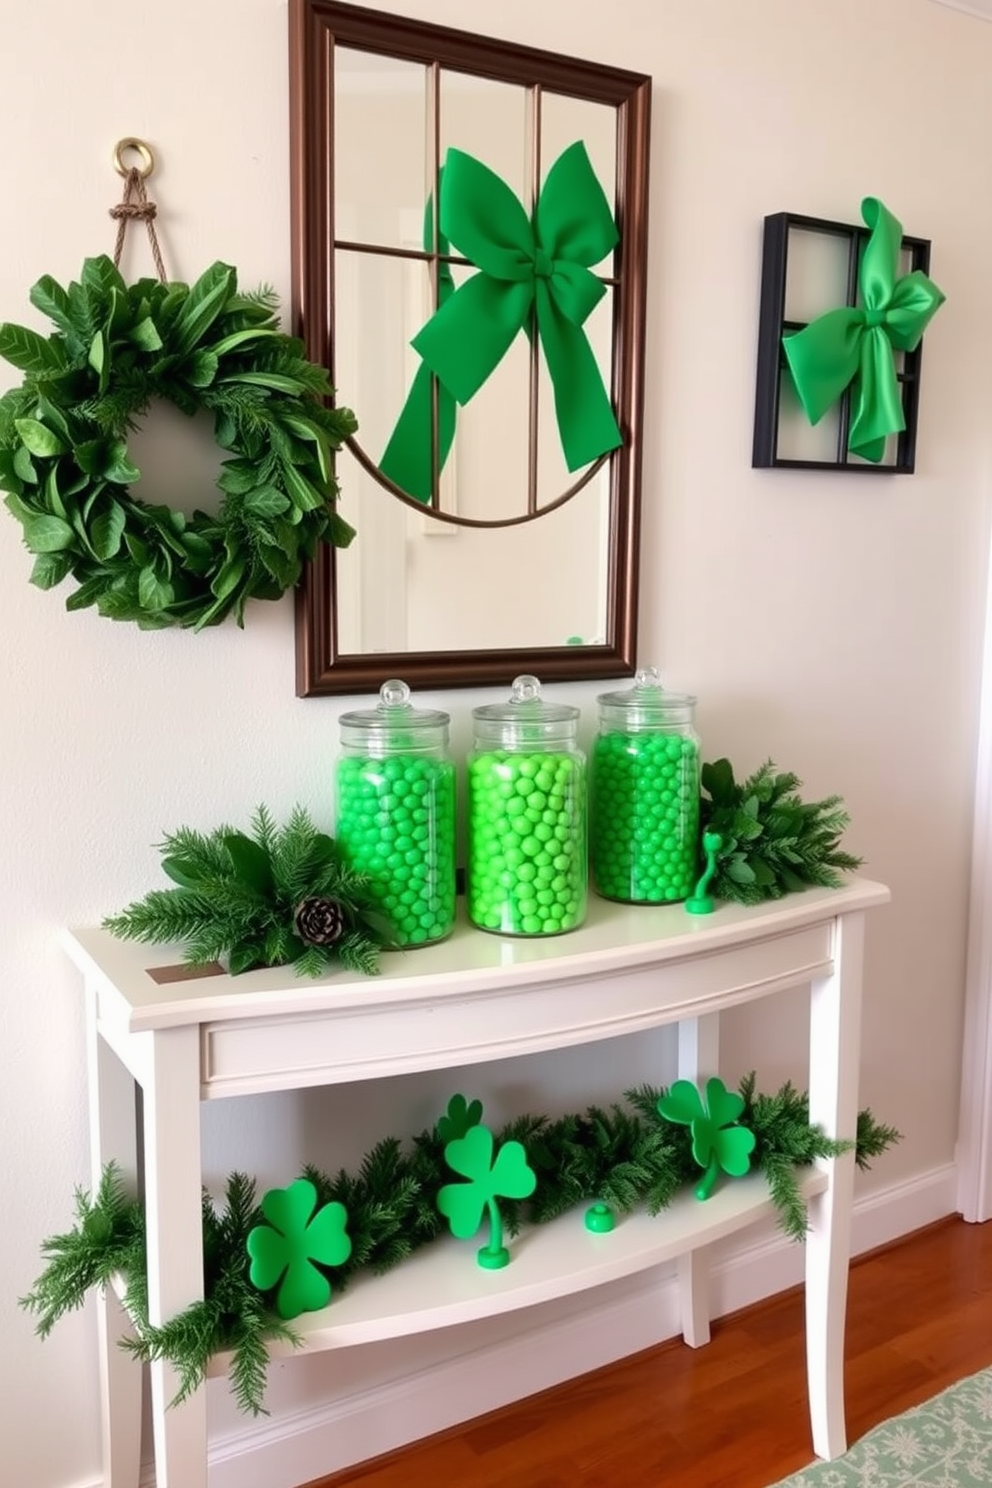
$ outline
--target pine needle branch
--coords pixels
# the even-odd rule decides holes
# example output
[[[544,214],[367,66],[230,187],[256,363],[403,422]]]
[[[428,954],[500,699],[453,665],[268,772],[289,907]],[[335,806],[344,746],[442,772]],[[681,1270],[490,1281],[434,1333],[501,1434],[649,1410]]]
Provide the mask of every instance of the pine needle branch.
[[[372,901],[367,877],[345,864],[333,839],[318,830],[302,807],[295,806],[286,824],[280,828],[263,804],[254,811],[251,837],[223,825],[207,835],[185,826],[164,837],[162,868],[178,887],[154,890],[104,921],[104,927],[120,938],[155,943],[185,942],[185,960],[199,965],[225,959],[232,975],[261,966],[291,964],[299,976],[318,977],[338,965],[370,975],[377,973],[379,949],[392,942],[392,932]],[[302,916],[316,905],[316,915]]]
[[[74,1195],[76,1225],[72,1231],[45,1239],[40,1250],[48,1263],[29,1293],[20,1299],[20,1305],[38,1315],[36,1331],[40,1337],[47,1337],[56,1321],[68,1312],[81,1307],[90,1288],[108,1286],[118,1274],[127,1283],[134,1273],[136,1258],[144,1259],[144,1217],[141,1205],[127,1195],[119,1168],[111,1162],[103,1171],[96,1195],[91,1198],[78,1188]]]

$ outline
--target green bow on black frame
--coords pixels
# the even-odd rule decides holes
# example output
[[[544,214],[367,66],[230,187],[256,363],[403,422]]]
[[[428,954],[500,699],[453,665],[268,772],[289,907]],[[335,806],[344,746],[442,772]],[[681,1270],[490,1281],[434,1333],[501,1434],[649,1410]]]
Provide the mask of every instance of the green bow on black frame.
[[[902,239],[902,225],[876,197],[866,197],[861,204],[862,217],[872,233],[861,259],[859,277],[862,305],[831,310],[797,332],[783,335],[784,350],[797,391],[810,422],[815,425],[848,387],[852,387],[853,408],[848,441],[848,450],[876,464],[882,460],[887,437],[906,428],[894,353],[915,350],[930,320],[946,296],[921,270],[897,278],[898,257]]]
[[[507,184],[474,157],[454,148],[447,151],[439,189],[439,241],[448,240],[480,270],[452,293],[439,294],[439,308],[411,342],[424,363],[391,438],[380,467],[388,477],[419,500],[430,500],[430,445],[429,398],[416,388],[425,367],[439,379],[439,395],[465,405],[492,373],[521,329],[539,336],[552,382],[559,433],[567,465],[572,472],[620,446],[623,440],[583,324],[607,289],[590,269],[617,245],[619,234],[608,203],[581,141],[564,150],[549,170],[531,220]],[[450,441],[439,438],[438,463],[442,467]]]

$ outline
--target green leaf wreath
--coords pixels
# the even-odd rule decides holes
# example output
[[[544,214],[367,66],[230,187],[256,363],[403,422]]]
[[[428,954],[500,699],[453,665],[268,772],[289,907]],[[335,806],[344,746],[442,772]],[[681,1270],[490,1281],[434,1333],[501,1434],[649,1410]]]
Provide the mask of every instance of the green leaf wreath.
[[[239,293],[235,268],[216,262],[191,286],[145,278],[128,287],[109,257],[86,259],[79,280],[64,287],[47,275],[34,285],[29,298],[57,327],[49,337],[15,324],[0,324],[0,355],[25,374],[23,382],[0,399],[0,487],[35,559],[30,581],[47,590],[71,575],[78,586],[65,603],[73,610],[95,605],[100,614],[147,628],[210,626],[233,614],[240,625],[248,599],[276,599],[295,584],[320,540],[346,547],[354,532],[336,513],[333,452],[357,426],[351,411],[324,405],[331,391],[326,371],[307,360],[303,343],[280,332],[273,292]],[[229,454],[218,482],[223,497],[216,515],[143,503],[131,490],[142,474],[129,457],[126,437],[158,398],[191,416],[206,410],[213,418],[215,442]]]
[[[812,886],[837,887],[843,871],[858,869],[863,861],[840,848],[840,839],[850,820],[839,795],[805,803],[797,793],[802,783],[794,773],[779,772],[770,760],[739,784],[730,761],[726,758],[702,765],[701,829],[721,835],[722,843],[710,892],[719,898],[752,905]]]
[[[200,1386],[214,1354],[231,1350],[230,1385],[240,1408],[253,1414],[263,1411],[268,1341],[299,1337],[276,1309],[278,1280],[264,1293],[251,1284],[248,1235],[267,1220],[257,1202],[255,1182],[240,1172],[228,1177],[223,1209],[203,1195],[204,1298],[156,1328],[148,1322],[144,1214],[111,1164],[92,1198],[76,1192],[76,1226],[42,1242],[45,1267],[20,1305],[37,1315],[36,1331],[44,1338],[59,1318],[82,1304],[89,1290],[121,1277],[137,1332],[123,1343],[139,1360],[168,1359],[179,1373],[178,1402]],[[663,1211],[683,1187],[699,1179],[691,1130],[663,1120],[657,1107],[668,1091],[646,1086],[627,1092],[623,1101],[560,1117],[523,1115],[497,1130],[494,1143],[521,1142],[538,1182],[529,1200],[501,1199],[500,1213],[511,1236],[525,1223],[543,1224],[594,1198],[624,1214],[643,1204],[652,1216]],[[318,1207],[337,1202],[346,1209],[350,1252],[341,1265],[322,1267],[335,1293],[357,1272],[384,1273],[445,1231],[436,1196],[451,1177],[445,1159],[446,1138],[439,1123],[404,1146],[394,1137],[379,1142],[366,1156],[358,1172],[329,1175],[310,1165],[300,1175],[312,1185]],[[807,1214],[796,1172],[813,1161],[852,1150],[861,1169],[899,1139],[899,1133],[862,1109],[853,1141],[834,1141],[809,1122],[808,1096],[787,1083],[773,1095],[758,1094],[753,1072],[740,1083],[741,1121],[756,1137],[751,1166],[765,1175],[784,1233],[801,1241],[807,1232]],[[460,1125],[477,1102],[452,1112]]]
[[[119,938],[157,943],[186,941],[184,960],[198,966],[224,958],[232,975],[258,967],[291,964],[298,975],[316,977],[336,963],[367,974],[377,973],[379,948],[396,944],[393,928],[371,900],[368,877],[343,863],[334,839],[317,830],[305,809],[296,806],[284,827],[278,827],[264,804],[254,814],[251,837],[224,825],[205,835],[186,827],[164,837],[162,869],[178,887],[153,891],[102,923]]]

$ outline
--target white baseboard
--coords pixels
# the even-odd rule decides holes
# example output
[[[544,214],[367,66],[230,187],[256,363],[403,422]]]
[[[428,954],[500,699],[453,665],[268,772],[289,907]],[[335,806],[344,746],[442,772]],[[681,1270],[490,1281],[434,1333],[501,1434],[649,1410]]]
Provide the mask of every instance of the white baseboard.
[[[451,1330],[452,1355],[422,1371],[374,1388],[350,1393],[312,1408],[247,1423],[210,1446],[210,1488],[290,1488],[396,1448],[605,1365],[679,1333],[676,1275],[667,1269],[570,1299],[575,1309],[548,1321],[546,1309],[520,1315],[522,1326],[512,1337],[466,1352],[459,1348],[458,1329]],[[770,1228],[713,1248],[710,1298],[714,1317],[745,1307],[802,1281],[803,1249]],[[878,1247],[955,1211],[955,1168],[949,1165],[866,1195],[854,1207],[852,1245],[854,1255]]]

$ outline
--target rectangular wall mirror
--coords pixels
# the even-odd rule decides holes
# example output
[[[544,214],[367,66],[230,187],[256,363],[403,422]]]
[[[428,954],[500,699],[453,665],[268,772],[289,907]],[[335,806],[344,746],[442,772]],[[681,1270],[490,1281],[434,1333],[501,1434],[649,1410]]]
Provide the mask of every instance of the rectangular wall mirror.
[[[629,675],[636,662],[638,532],[645,308],[650,80],[647,76],[325,0],[290,0],[290,35],[294,315],[311,357],[329,368],[340,402],[355,411],[360,429],[338,458],[342,513],[358,532],[349,550],[320,549],[297,595],[297,692],[305,696],[369,690],[391,674],[432,687],[498,684],[526,670],[548,681]]]

